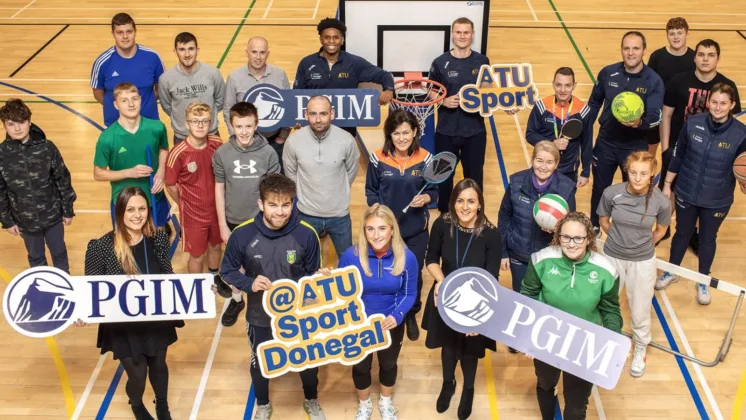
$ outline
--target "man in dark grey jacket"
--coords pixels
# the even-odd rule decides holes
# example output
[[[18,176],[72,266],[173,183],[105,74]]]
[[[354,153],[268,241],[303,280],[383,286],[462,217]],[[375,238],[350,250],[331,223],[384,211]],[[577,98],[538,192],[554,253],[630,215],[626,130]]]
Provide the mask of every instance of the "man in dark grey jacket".
[[[9,99],[0,110],[0,117],[7,134],[5,141],[0,144],[0,222],[6,231],[15,236],[19,235],[23,238],[28,254],[28,260],[31,267],[48,265],[45,254],[45,244],[49,249],[55,267],[69,273],[69,266],[67,252],[64,240],[64,226],[71,225],[74,214],[73,204],[77,197],[71,183],[71,176],[58,149],[51,141],[47,140],[44,132],[30,121],[31,111],[20,99]]]
[[[233,287],[248,294],[248,307],[246,312],[247,330],[252,350],[250,371],[257,399],[257,413],[255,418],[268,419],[272,410],[269,400],[269,379],[262,375],[256,357],[258,345],[272,339],[271,317],[265,312],[262,303],[264,292],[270,289],[273,281],[287,279],[298,281],[303,277],[315,274],[321,265],[320,242],[314,229],[307,223],[301,220],[301,213],[293,207],[293,203],[296,193],[295,183],[282,174],[270,174],[263,178],[259,186],[260,196],[258,203],[260,210],[256,217],[241,224],[233,231],[228,241],[220,271],[223,279]],[[311,368],[300,373],[305,399],[303,407],[311,420],[326,420],[318,402],[318,368]]]

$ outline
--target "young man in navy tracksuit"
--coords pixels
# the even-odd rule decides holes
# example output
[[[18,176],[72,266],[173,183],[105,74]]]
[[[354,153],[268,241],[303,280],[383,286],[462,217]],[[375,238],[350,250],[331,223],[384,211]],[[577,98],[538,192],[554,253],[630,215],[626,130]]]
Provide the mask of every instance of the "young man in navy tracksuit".
[[[622,168],[627,156],[634,151],[648,150],[647,132],[653,129],[657,130],[661,120],[661,111],[664,95],[664,87],[661,77],[643,63],[643,59],[646,47],[646,40],[642,33],[630,30],[622,39],[622,61],[608,66],[600,71],[589,100],[591,111],[590,121],[595,121],[603,103],[604,107],[599,120],[600,127],[593,153],[593,181],[590,218],[596,232],[600,232],[597,209],[604,190],[612,184],[617,168]],[[625,91],[637,93],[643,100],[645,109],[641,118],[634,122],[625,124],[621,123],[612,115],[611,104],[618,94]],[[622,170],[622,179],[626,181],[626,173]]]
[[[281,279],[299,280],[303,277],[315,274],[321,265],[320,244],[316,231],[301,219],[299,211],[294,208],[295,183],[284,175],[275,173],[266,175],[260,184],[259,212],[256,217],[241,224],[232,232],[228,241],[220,270],[223,280],[234,288],[245,292],[249,298],[246,312],[247,330],[252,351],[250,372],[257,397],[257,418],[269,418],[272,410],[269,400],[269,380],[262,375],[256,356],[259,344],[273,339],[270,316],[263,309],[262,301],[264,292],[270,289],[273,281]],[[303,407],[311,420],[326,420],[318,402],[318,368],[310,368],[300,373],[305,399]]]
[[[379,104],[383,105],[389,103],[393,96],[394,90],[394,79],[392,74],[370,63],[363,58],[341,50],[345,40],[346,28],[345,24],[337,19],[327,18],[318,23],[317,28],[322,46],[319,51],[305,57],[300,62],[298,66],[293,87],[295,89],[356,89],[360,83],[369,82],[380,84],[383,88],[379,98]],[[355,137],[358,130],[354,127],[341,127]]]
[[[573,95],[573,91],[576,86],[574,71],[568,67],[561,67],[555,72],[553,83],[555,94],[547,97],[538,102],[531,111],[526,131],[526,141],[533,146],[543,140],[553,141],[560,150],[561,156],[557,171],[575,182],[577,187],[582,187],[588,184],[591,169],[593,142],[593,122],[590,118],[590,107],[583,101]],[[560,138],[562,127],[570,119],[577,119],[583,122],[583,130],[577,138],[571,139]],[[578,180],[578,171],[582,160],[582,169]]]
[[[448,151],[455,154],[461,162],[464,178],[471,178],[483,189],[483,168],[486,150],[486,131],[483,117],[478,113],[469,113],[460,109],[458,92],[465,85],[476,83],[481,65],[490,64],[488,57],[470,49],[471,44],[474,39],[474,26],[472,21],[466,18],[458,18],[452,24],[452,41],[455,48],[434,59],[427,78],[440,83],[447,89],[447,95],[438,111],[438,120],[435,133],[435,154]],[[438,210],[442,213],[449,212],[449,202],[453,185],[453,174],[447,180],[439,184]]]

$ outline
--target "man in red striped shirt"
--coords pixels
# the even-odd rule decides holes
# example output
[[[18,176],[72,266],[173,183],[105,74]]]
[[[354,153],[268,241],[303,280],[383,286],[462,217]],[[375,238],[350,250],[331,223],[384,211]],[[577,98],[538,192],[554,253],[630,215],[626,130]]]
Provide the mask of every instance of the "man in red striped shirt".
[[[220,137],[209,135],[212,113],[210,106],[201,102],[193,102],[186,108],[186,124],[190,134],[186,139],[171,149],[167,158],[165,182],[167,191],[173,200],[179,204],[180,216],[182,223],[182,235],[184,251],[189,253],[188,268],[189,273],[202,273],[206,257],[209,272],[215,275],[215,282],[222,297],[231,297],[230,288],[219,278],[218,271],[220,264],[222,242],[217,216],[214,188],[215,182],[212,166],[212,155],[222,143]]]

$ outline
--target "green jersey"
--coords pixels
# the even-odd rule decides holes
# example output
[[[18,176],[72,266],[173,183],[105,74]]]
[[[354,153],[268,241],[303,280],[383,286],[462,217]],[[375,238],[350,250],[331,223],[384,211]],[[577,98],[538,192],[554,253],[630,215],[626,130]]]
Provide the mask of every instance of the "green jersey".
[[[123,128],[117,121],[101,133],[97,142],[94,160],[95,166],[115,171],[129,169],[139,164],[147,165],[147,146],[151,147],[153,174],[159,169],[158,158],[160,149],[168,150],[168,139],[165,125],[160,121],[141,117],[140,124],[137,130],[134,134]],[[149,176],[140,178],[129,178],[111,182],[112,192],[112,204],[122,189],[133,186],[139,187],[149,196],[150,187]],[[156,194],[156,200],[160,199],[163,193]]]
[[[566,257],[559,246],[550,246],[533,254],[522,283],[521,294],[531,297],[570,314],[605,327],[616,332],[620,332],[623,324],[619,303],[619,286],[618,275],[612,264],[602,255],[595,252],[587,252],[583,259],[574,261]]]

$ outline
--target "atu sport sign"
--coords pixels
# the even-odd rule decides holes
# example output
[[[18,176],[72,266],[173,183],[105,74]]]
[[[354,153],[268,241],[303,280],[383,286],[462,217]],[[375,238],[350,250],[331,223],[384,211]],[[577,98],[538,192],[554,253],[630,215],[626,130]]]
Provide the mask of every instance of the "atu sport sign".
[[[553,366],[608,390],[616,386],[631,347],[631,339],[591,322],[582,319],[501,286],[493,276],[485,270],[473,267],[465,267],[452,272],[443,282],[439,295],[438,310],[445,323],[455,330],[464,333],[479,333]]]

